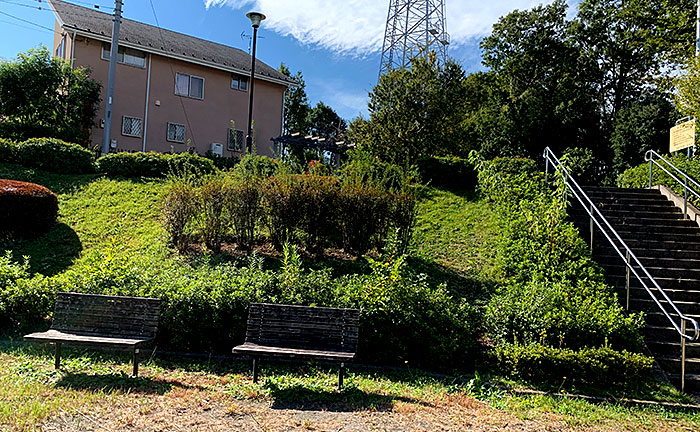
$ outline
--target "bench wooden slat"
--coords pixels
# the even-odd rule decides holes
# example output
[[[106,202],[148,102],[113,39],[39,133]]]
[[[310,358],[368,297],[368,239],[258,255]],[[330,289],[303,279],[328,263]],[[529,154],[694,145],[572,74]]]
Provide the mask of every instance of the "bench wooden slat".
[[[353,360],[356,354],[351,352],[322,351],[318,350],[285,348],[257,345],[247,343],[234,348],[234,353],[252,355],[279,356],[283,357],[304,358],[314,358],[338,361],[349,361]]]
[[[127,338],[113,337],[107,337],[95,334],[84,334],[66,333],[55,330],[49,330],[45,332],[34,333],[24,336],[25,340],[41,341],[70,343],[75,344],[96,345],[102,345],[126,347],[135,347],[150,341],[150,339]]]

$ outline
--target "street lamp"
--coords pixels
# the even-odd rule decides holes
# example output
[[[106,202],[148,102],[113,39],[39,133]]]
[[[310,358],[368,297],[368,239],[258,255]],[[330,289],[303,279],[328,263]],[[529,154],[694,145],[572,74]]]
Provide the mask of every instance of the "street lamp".
[[[257,31],[262,20],[263,20],[267,17],[263,14],[258,12],[250,12],[245,15],[250,19],[253,31],[252,53],[249,92],[248,123],[248,127],[246,139],[246,153],[249,154],[252,150],[252,124],[253,120],[252,116],[253,112],[254,82],[255,67]]]

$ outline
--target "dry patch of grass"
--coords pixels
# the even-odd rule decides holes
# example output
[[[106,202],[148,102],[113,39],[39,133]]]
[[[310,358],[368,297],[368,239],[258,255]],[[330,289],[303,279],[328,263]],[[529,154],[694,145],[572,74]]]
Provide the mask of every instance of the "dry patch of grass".
[[[284,430],[323,431],[409,430],[414,431],[479,431],[660,430],[698,430],[700,421],[689,415],[658,412],[543,398],[522,398],[457,384],[418,372],[351,371],[342,392],[337,391],[335,369],[312,364],[264,365],[259,383],[253,383],[248,373],[248,365],[237,362],[213,363],[153,361],[144,363],[139,378],[130,378],[128,356],[106,355],[67,349],[63,371],[53,371],[51,350],[36,347],[0,345],[0,430],[19,431],[276,431]]]

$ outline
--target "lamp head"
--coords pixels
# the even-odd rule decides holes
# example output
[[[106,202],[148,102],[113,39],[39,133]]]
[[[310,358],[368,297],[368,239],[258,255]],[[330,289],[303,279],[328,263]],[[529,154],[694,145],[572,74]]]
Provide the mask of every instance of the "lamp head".
[[[263,14],[258,12],[250,12],[245,15],[251,20],[251,23],[253,28],[257,28],[260,26],[260,22],[266,18],[267,17]]]

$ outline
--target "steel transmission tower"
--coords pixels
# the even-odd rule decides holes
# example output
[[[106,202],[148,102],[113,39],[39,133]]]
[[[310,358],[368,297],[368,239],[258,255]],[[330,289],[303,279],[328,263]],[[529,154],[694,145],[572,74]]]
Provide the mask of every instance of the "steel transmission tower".
[[[447,47],[450,42],[449,34],[446,32],[444,0],[390,0],[379,75],[391,70],[400,69],[408,66],[411,58],[420,55],[427,56],[429,52],[436,52],[439,62],[444,63],[447,58]]]

